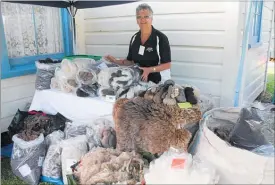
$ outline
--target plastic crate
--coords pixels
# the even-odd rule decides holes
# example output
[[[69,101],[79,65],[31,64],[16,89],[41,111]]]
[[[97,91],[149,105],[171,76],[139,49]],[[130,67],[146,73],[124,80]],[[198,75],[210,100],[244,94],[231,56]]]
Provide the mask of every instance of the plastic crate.
[[[96,61],[101,59],[102,57],[102,56],[88,55],[70,55],[72,56],[67,56],[63,58],[65,59],[72,60],[78,58],[87,58],[94,59]]]

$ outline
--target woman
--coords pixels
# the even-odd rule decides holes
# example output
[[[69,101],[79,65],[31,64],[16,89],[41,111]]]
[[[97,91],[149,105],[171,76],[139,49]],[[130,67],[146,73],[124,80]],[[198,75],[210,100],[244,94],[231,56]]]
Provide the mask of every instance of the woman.
[[[143,71],[142,78],[143,81],[151,81],[158,84],[161,80],[161,76],[160,72],[165,70],[169,70],[171,66],[171,54],[169,42],[167,36],[152,26],[153,12],[150,6],[146,4],[140,4],[136,9],[136,15],[137,23],[140,27],[140,31],[133,35],[130,42],[129,50],[127,58],[122,60],[118,60],[112,56],[108,55],[106,59],[112,62],[120,65],[124,65],[128,66],[129,65],[138,64]]]

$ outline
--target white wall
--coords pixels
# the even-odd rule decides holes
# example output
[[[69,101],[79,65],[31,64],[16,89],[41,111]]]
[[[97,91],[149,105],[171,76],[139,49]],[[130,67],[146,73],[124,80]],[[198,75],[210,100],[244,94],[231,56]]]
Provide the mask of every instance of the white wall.
[[[231,77],[226,75],[229,70],[235,70],[236,57],[239,51],[235,49],[238,42],[238,28],[239,2],[202,2],[147,2],[152,6],[154,13],[153,24],[155,28],[165,33],[168,37],[170,42],[172,54],[172,77],[177,83],[184,84],[186,83],[194,85],[201,89],[202,93],[212,94],[218,106],[221,102],[223,105],[228,104],[233,96],[233,92],[228,92],[227,88],[232,88],[233,84]],[[127,56],[130,39],[133,34],[138,31],[138,27],[135,17],[135,9],[139,3],[132,3],[113,7],[108,7],[92,9],[79,10],[77,18],[77,42],[78,52],[95,55],[104,55],[109,54],[123,58]]]
[[[0,121],[1,125],[1,132],[7,131],[7,129],[14,115],[17,111],[18,109],[23,110],[28,103],[31,102],[35,89],[35,75],[26,75],[28,76],[24,76],[12,78],[1,80],[1,117]]]
[[[267,61],[269,60],[269,49],[272,36],[271,36],[273,16],[274,16],[274,1],[265,1],[263,9],[262,32],[262,45],[258,47],[249,49],[247,51],[247,55],[245,61],[245,68],[244,76],[243,91],[242,102],[247,103],[253,102],[260,94],[264,90],[265,86],[264,82],[265,80],[265,73]],[[247,5],[248,7],[248,2]]]
[[[272,29],[271,33],[272,35],[271,44],[270,48],[271,46],[270,53],[270,58],[273,58],[274,60],[275,56],[275,32],[274,34],[275,30],[274,28],[275,24],[275,14],[274,10],[275,12],[275,8],[274,6],[273,13],[274,18],[273,16]],[[274,5],[275,6],[275,2]]]

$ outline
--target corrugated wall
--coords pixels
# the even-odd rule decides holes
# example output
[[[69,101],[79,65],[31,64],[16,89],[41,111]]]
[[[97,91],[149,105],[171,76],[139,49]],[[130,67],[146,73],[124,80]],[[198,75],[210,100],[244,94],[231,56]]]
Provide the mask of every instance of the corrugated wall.
[[[245,63],[245,68],[243,89],[243,93],[242,102],[246,102],[249,103],[255,100],[260,94],[264,89],[264,83],[265,75],[266,63],[269,59],[269,45],[272,40],[272,24],[274,13],[274,1],[264,1],[263,11],[262,30],[262,45],[258,47],[248,49],[246,58]]]
[[[1,81],[1,117],[0,121],[1,125],[1,132],[2,132],[6,131],[14,115],[17,111],[17,109],[23,110],[26,106],[29,102],[30,103],[33,97],[35,90],[35,75],[30,75],[26,76],[18,77],[2,80]]]
[[[226,71],[223,64],[228,62],[230,57],[223,58],[228,55],[232,56],[232,52],[225,51],[225,47],[229,50],[235,47],[237,36],[231,33],[231,30],[226,30],[227,28],[232,29],[230,23],[237,24],[238,8],[238,2],[164,2],[147,2],[152,6],[154,13],[153,24],[155,28],[164,32],[168,37],[170,42],[172,53],[172,78],[181,84],[191,84],[196,86],[200,89],[202,93],[212,94],[219,106],[221,94],[227,95],[222,85],[222,81],[226,78],[222,72]],[[135,17],[135,9],[139,3],[131,3],[131,4],[93,9],[82,10],[78,12],[77,25],[78,43],[79,53],[84,53],[98,55],[105,55],[109,54],[123,58],[127,56],[128,49],[131,36],[139,30]],[[224,98],[224,103],[230,98]],[[233,32],[238,31],[235,26]],[[233,11],[235,14],[231,19]]]

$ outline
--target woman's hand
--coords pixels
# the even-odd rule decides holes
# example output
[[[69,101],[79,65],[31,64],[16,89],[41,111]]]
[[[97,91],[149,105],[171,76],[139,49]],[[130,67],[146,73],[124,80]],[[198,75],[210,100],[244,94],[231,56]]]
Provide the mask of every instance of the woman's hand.
[[[151,72],[151,68],[149,67],[139,67],[142,71],[143,69],[142,80],[147,82],[148,80],[148,76]]]
[[[110,55],[108,55],[104,57],[105,59],[113,63],[116,63],[116,58]]]

